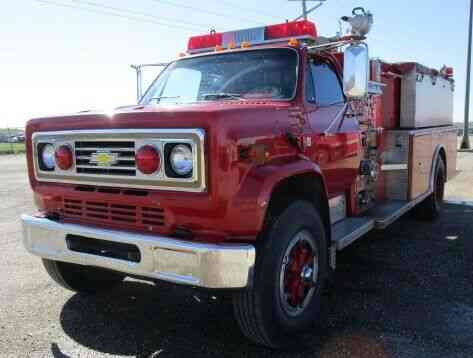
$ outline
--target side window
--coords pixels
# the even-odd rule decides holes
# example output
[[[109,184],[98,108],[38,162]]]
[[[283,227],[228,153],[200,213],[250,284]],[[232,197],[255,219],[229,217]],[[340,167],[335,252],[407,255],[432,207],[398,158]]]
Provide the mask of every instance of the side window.
[[[315,91],[315,102],[322,107],[344,102],[344,98],[339,79],[333,69],[328,64],[322,63],[317,63],[315,64],[311,64],[311,68],[313,80],[313,87]]]
[[[305,97],[308,102],[312,103],[316,103],[316,100],[314,86],[314,82],[312,77],[311,66],[309,64],[306,68],[305,85]]]

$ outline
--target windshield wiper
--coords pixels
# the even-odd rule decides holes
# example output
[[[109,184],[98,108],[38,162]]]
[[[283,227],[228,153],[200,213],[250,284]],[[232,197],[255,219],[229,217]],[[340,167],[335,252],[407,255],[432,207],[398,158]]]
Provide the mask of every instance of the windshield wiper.
[[[211,93],[203,94],[201,97],[205,100],[209,100],[228,99],[241,99],[241,94],[235,93],[230,93],[220,92],[218,93]]]
[[[181,97],[182,96],[160,96],[158,97],[153,97],[149,100],[155,100],[159,103],[162,99],[177,99]]]

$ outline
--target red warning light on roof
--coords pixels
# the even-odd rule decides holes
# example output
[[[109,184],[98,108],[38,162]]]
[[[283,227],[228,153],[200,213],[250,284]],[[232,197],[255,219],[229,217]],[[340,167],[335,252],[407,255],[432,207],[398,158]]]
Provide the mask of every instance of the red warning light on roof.
[[[190,52],[194,50],[205,49],[215,48],[217,46],[222,46],[222,33],[212,33],[208,35],[206,35],[194,36],[189,39],[188,45],[188,49]]]
[[[267,39],[276,39],[297,38],[304,37],[317,38],[317,32],[315,24],[306,20],[302,20],[304,21],[288,22],[286,23],[268,26],[266,28],[266,35]]]
[[[255,45],[273,42],[284,41],[291,39],[314,39],[318,36],[315,24],[306,20],[296,21],[262,27],[219,33],[213,33],[206,35],[194,36],[189,39],[188,46],[188,52],[193,53],[213,50],[215,47],[230,48],[240,47],[244,43],[248,43]]]

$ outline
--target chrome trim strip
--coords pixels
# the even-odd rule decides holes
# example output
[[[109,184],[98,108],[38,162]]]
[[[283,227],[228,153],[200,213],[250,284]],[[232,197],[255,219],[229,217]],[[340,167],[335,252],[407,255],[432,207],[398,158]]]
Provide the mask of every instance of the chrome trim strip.
[[[86,226],[60,223],[47,219],[26,215],[21,218],[23,226],[23,244],[30,253],[48,259],[78,264],[105,268],[132,275],[187,285],[209,288],[243,288],[250,285],[255,261],[255,249],[253,245],[237,244],[227,244],[223,245],[189,242],[160,236],[139,234],[122,231],[107,230]],[[141,256],[141,261],[137,263],[130,261],[71,251],[67,246],[66,237],[69,233],[97,240],[104,240],[135,245],[139,249]]]
[[[40,182],[63,183],[86,185],[94,185],[157,190],[164,190],[194,192],[204,192],[206,188],[205,134],[204,129],[118,129],[96,130],[79,130],[44,132],[37,132],[32,135],[33,158],[35,178]],[[141,174],[138,170],[136,176],[107,175],[86,173],[77,173],[75,167],[67,172],[57,169],[53,172],[40,170],[38,164],[37,144],[43,142],[51,142],[56,146],[63,144],[72,145],[75,159],[75,150],[74,143],[81,140],[88,141],[133,141],[137,145],[152,144],[158,147],[159,152],[164,153],[164,147],[166,143],[187,143],[192,146],[194,158],[196,164],[193,177],[189,178],[168,178],[163,170],[156,174],[150,175]],[[122,169],[120,166],[115,169]]]
[[[126,170],[136,170],[136,168],[134,167],[121,166],[117,167],[111,166],[101,166],[85,165],[79,164],[81,165],[76,165],[76,168],[93,169],[107,169]],[[77,174],[80,175],[82,174]]]
[[[77,150],[82,151],[97,151],[107,149],[109,148],[91,147],[79,147],[81,148],[77,148]],[[113,151],[118,152],[127,152],[134,151],[134,148],[112,148]],[[93,141],[95,140],[91,140],[89,141]],[[109,141],[111,140],[106,140]]]
[[[390,171],[407,170],[409,165],[400,163],[401,164],[382,164],[381,166],[381,170],[384,171]]]
[[[446,125],[444,126],[439,126],[427,128],[405,129],[392,129],[388,131],[393,132],[405,133],[408,132],[410,136],[411,135],[416,136],[414,137],[432,134],[440,134],[446,132],[457,132],[457,128],[455,126],[451,125]]]

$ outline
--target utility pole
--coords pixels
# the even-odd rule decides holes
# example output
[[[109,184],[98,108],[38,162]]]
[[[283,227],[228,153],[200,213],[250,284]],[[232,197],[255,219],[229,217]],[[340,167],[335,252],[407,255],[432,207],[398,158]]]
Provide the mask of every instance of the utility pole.
[[[472,38],[473,16],[473,0],[470,0],[469,30],[468,44],[467,65],[466,91],[465,102],[464,125],[464,129],[463,138],[461,144],[461,149],[470,149],[471,147],[469,137],[469,123],[470,101],[470,90],[471,66]]]
[[[326,0],[288,0],[291,1],[302,1],[302,15],[301,15],[294,20],[296,21],[302,19],[306,20],[308,19],[308,15],[320,7],[324,4]],[[309,9],[307,9],[307,2],[309,2],[310,1],[316,1],[318,4]]]
[[[306,0],[302,0],[302,15],[304,20],[307,20],[308,19],[307,6]]]

